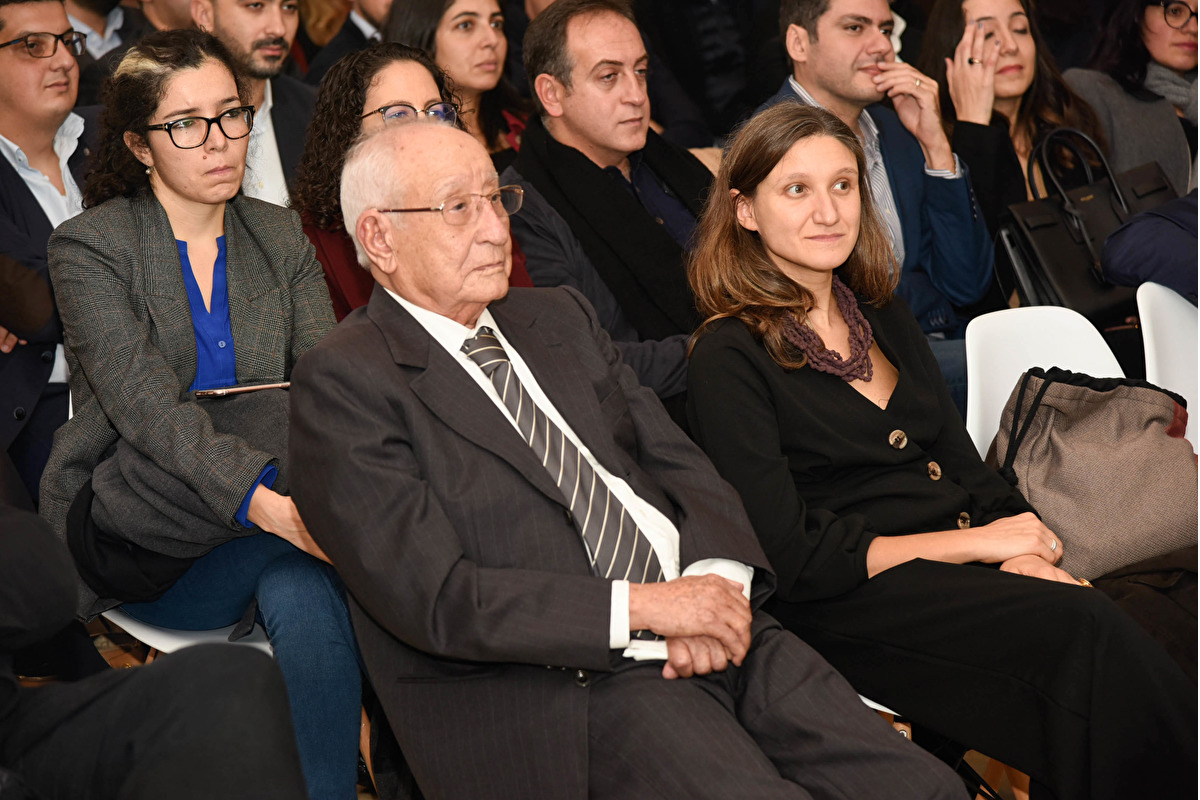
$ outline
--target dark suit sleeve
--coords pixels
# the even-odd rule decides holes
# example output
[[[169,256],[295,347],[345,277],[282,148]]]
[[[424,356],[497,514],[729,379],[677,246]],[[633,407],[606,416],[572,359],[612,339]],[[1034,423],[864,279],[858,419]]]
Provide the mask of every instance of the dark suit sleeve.
[[[8,256],[0,254],[0,326],[24,339],[34,336],[52,320],[55,311],[52,291],[46,280],[34,270]],[[0,237],[4,224],[0,220]]]
[[[469,559],[430,482],[430,472],[441,467],[418,462],[414,449],[431,422],[397,378],[398,366],[387,358],[386,345],[377,339],[358,338],[350,349],[321,346],[304,355],[293,373],[290,442],[293,498],[313,537],[327,553],[356,600],[377,623],[406,644],[436,656],[473,661],[576,666],[596,670],[609,670],[610,582],[595,577],[481,565]],[[506,509],[478,509],[496,517],[497,535],[520,536],[520,532],[505,531]]]
[[[824,509],[809,509],[794,482],[786,455],[782,451],[777,408],[755,349],[761,349],[747,333],[730,329],[742,323],[728,320],[719,331],[702,336],[694,348],[689,365],[688,414],[690,428],[722,476],[739,492],[754,530],[778,577],[777,597],[787,601],[801,601],[834,596],[867,581],[866,551],[875,536],[863,514],[840,516]]]
[[[977,302],[984,296],[993,276],[994,255],[990,235],[983,215],[976,202],[969,169],[961,163],[963,174],[952,179],[925,174],[922,160],[922,177],[925,183],[925,201],[920,212],[922,216],[922,252],[930,254],[926,266],[931,281],[953,304],[962,306]]]
[[[633,369],[641,383],[649,387],[661,398],[680,394],[686,388],[686,335],[681,334],[661,340],[642,340],[563,218],[555,212],[532,185],[508,171],[505,176],[518,181],[525,191],[525,205],[511,220],[513,234],[526,256],[526,268],[535,286],[544,287],[569,286],[584,295],[598,316],[600,323],[613,339],[625,362]]]
[[[970,171],[971,182],[988,230],[993,236],[998,232],[1000,215],[1012,204],[1023,202],[1026,198],[1024,177],[1006,125],[997,124],[985,125],[960,121],[955,124],[952,139],[953,150]]]
[[[0,654],[9,653],[47,638],[69,623],[74,618],[75,574],[68,552],[53,534],[48,524],[33,513],[0,506]]]

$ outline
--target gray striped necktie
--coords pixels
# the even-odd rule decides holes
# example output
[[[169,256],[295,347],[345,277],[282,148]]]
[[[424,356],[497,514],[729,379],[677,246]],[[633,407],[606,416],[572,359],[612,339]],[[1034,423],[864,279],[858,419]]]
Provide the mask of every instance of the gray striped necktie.
[[[567,501],[575,523],[579,528],[597,576],[643,583],[663,580],[663,572],[652,546],[625,509],[577,448],[533,401],[514,372],[507,354],[492,329],[481,326],[479,334],[464,343],[462,350],[489,378],[528,445],[533,449]]]

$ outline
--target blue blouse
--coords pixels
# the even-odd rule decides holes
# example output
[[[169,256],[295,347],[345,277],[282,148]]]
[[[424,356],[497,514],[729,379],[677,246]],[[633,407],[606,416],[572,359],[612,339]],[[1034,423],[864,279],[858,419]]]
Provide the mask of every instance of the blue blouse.
[[[226,239],[223,235],[217,239],[218,252],[213,269],[213,284],[210,302],[211,308],[207,308],[190,264],[186,241],[176,240],[193,323],[197,357],[196,376],[188,391],[234,386],[237,382],[235,354],[229,310],[226,270]],[[263,470],[255,484],[247,494],[235,516],[238,522],[246,528],[253,527],[247,518],[251,498],[258,485],[273,486],[278,474],[277,467],[268,465]]]

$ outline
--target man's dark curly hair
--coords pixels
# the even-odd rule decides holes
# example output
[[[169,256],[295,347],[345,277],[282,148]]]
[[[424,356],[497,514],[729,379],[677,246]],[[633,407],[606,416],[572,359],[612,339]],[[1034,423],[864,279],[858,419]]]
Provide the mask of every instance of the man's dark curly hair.
[[[83,193],[84,206],[91,207],[117,196],[130,197],[150,190],[150,180],[145,167],[125,144],[124,135],[128,132],[144,140],[147,126],[153,118],[172,78],[182,70],[199,68],[207,61],[217,61],[233,75],[241,103],[248,103],[248,90],[238,74],[235,62],[226,47],[214,35],[193,29],[154,32],[145,37],[125,54],[111,76],[105,81],[101,97],[104,109],[100,117],[99,142]]]
[[[376,42],[361,50],[346,56],[333,65],[321,82],[314,112],[308,128],[304,151],[297,169],[295,185],[291,192],[291,206],[319,228],[332,231],[345,229],[340,204],[341,176],[347,153],[361,134],[363,108],[368,89],[379,73],[393,62],[415,61],[429,71],[443,101],[458,105],[450,80],[422,50],[402,44],[387,42]]]

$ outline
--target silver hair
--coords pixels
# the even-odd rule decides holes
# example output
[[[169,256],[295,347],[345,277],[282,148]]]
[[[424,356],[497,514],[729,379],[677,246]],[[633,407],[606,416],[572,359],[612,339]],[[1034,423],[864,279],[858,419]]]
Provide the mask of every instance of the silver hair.
[[[340,200],[345,227],[353,242],[359,265],[365,269],[370,267],[369,259],[358,238],[357,225],[359,218],[366,210],[395,204],[398,195],[403,195],[403,186],[396,181],[396,154],[398,150],[398,140],[406,125],[386,125],[380,130],[364,135],[348,150],[342,174]]]

